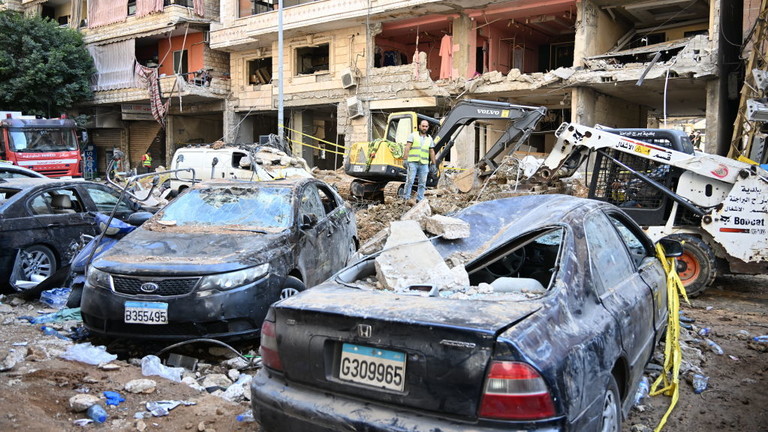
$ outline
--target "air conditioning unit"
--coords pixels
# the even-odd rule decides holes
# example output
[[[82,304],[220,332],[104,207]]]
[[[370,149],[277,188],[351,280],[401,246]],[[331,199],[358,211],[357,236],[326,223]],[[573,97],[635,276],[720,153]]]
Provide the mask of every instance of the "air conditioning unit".
[[[357,97],[352,97],[347,99],[348,117],[351,119],[363,116],[365,115],[362,103]]]
[[[346,89],[357,85],[357,78],[350,69],[346,69],[341,72],[342,87]]]

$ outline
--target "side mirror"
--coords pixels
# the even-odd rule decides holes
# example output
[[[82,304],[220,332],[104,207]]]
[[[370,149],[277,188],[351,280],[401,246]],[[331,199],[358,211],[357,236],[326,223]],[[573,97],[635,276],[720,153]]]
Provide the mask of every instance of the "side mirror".
[[[184,156],[183,154],[179,154],[177,157],[176,162],[178,164],[184,161]]]
[[[127,219],[126,222],[131,225],[136,226],[140,226],[146,221],[153,216],[152,213],[142,211],[131,214]]]
[[[212,160],[212,167],[214,167],[218,164],[219,160],[218,157],[214,157]]]
[[[667,238],[662,238],[659,242],[664,249],[666,257],[671,258],[679,257],[683,255],[683,244],[679,241]]]
[[[317,215],[313,214],[304,214],[302,217],[300,228],[303,229],[309,229],[313,227],[318,223],[318,219]]]

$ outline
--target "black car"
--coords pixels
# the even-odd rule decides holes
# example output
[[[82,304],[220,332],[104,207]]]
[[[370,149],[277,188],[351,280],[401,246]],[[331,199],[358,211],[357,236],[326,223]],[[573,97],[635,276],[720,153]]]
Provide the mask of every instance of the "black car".
[[[276,301],[322,282],[343,266],[357,248],[355,216],[335,190],[319,180],[307,178],[256,182],[229,180],[205,182],[191,188],[93,262],[88,271],[81,304],[81,313],[86,327],[93,333],[106,336],[139,339],[241,338],[257,336],[269,306]]]
[[[81,234],[96,235],[98,231],[92,212],[110,213],[119,199],[120,192],[104,184],[81,180],[56,180],[48,178],[15,178],[0,181],[0,276],[0,288],[28,289],[51,275],[61,266],[69,262],[73,252],[72,245],[78,241]],[[116,209],[116,217],[125,220],[132,214],[141,209],[140,204],[124,197]]]
[[[477,204],[455,215],[470,224],[470,237],[457,240],[432,240],[439,255],[448,260],[463,256],[470,285],[463,288],[432,287],[429,280],[399,292],[383,289],[371,279],[377,278],[377,259],[387,253],[407,254],[407,249],[384,250],[340,271],[334,278],[308,291],[273,305],[264,323],[260,348],[264,367],[256,374],[251,387],[254,416],[267,431],[492,431],[529,430],[620,431],[622,414],[630,410],[632,396],[668,320],[665,272],[647,235],[616,206],[563,195],[517,197]]]
[[[26,168],[8,163],[0,162],[0,179],[27,178],[47,178],[46,176],[36,171]]]

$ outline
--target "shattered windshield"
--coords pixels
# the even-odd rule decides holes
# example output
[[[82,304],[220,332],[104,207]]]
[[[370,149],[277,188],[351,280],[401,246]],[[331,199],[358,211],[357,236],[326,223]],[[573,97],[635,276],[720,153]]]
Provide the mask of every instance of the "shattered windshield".
[[[78,146],[76,137],[71,129],[34,128],[10,128],[10,146],[13,151],[20,152],[39,152],[70,151],[77,150]]]
[[[291,189],[279,187],[246,188],[233,186],[224,188],[194,189],[179,197],[168,205],[161,213],[157,220],[158,224],[167,226],[244,227],[255,229],[283,229],[290,226],[292,218]]]

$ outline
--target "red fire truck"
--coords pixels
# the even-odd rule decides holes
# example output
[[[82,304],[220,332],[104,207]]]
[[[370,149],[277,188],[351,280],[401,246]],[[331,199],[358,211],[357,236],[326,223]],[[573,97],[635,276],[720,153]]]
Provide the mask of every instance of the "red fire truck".
[[[0,112],[0,160],[8,161],[16,165],[31,169],[49,177],[82,177],[81,164],[81,156],[78,144],[76,123],[72,120],[65,117],[54,119],[39,119],[28,116],[23,116],[18,112]]]

